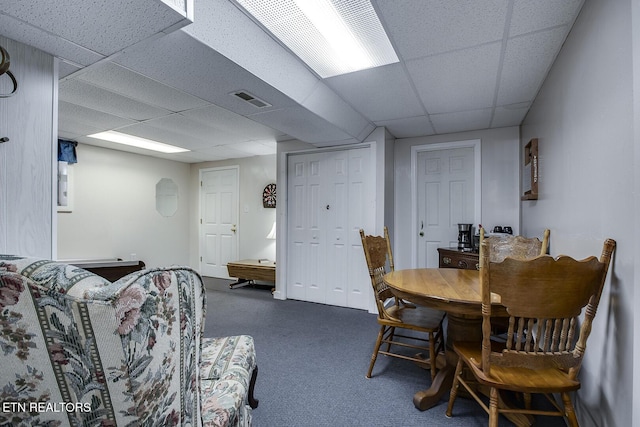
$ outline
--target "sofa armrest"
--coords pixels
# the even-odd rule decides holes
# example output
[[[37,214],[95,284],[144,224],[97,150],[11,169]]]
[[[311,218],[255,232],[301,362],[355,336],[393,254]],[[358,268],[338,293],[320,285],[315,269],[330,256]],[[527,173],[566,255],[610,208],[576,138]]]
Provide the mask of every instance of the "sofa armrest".
[[[256,366],[256,352],[253,337],[246,335],[239,335],[235,336],[210,338],[203,338],[202,345],[202,361],[200,365],[201,378],[206,379],[218,379],[229,372],[237,372],[238,377],[245,382],[245,387],[248,387],[248,382],[252,372]]]

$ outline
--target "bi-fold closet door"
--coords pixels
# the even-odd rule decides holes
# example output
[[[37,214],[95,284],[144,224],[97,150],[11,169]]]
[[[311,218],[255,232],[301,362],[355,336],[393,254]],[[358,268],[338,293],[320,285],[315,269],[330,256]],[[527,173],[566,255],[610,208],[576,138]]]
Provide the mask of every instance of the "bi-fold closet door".
[[[287,298],[361,309],[370,309],[371,287],[358,229],[372,230],[375,218],[375,195],[373,191],[373,169],[370,165],[370,147],[353,149],[290,155],[288,161],[288,203]]]

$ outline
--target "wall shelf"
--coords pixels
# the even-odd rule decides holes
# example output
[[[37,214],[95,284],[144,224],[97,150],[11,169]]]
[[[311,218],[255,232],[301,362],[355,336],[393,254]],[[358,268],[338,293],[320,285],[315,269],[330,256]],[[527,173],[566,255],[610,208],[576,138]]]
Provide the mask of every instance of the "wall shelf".
[[[523,181],[524,193],[520,200],[538,200],[539,169],[538,138],[533,138],[525,145],[524,150]]]

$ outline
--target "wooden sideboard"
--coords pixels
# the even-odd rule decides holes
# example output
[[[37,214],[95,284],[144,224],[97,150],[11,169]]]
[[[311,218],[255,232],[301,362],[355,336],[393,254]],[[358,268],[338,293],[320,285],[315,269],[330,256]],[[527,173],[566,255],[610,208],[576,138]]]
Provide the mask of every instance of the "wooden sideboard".
[[[439,258],[439,268],[451,268],[475,270],[479,268],[479,254],[475,252],[465,252],[454,247],[448,248],[438,248]]]
[[[80,260],[66,262],[69,264],[82,268],[113,282],[133,272],[145,269],[145,264],[141,261],[124,261],[121,259],[116,259],[112,260]]]

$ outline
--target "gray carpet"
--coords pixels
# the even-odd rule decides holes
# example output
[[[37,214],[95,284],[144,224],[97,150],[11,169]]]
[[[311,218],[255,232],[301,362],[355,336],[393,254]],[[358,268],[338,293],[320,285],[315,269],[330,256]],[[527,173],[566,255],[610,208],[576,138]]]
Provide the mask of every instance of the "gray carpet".
[[[273,300],[269,286],[229,289],[229,281],[205,278],[207,289],[207,311],[205,335],[210,337],[244,334],[252,335],[255,341],[259,370],[255,395],[260,402],[258,408],[253,411],[254,427],[367,426],[486,426],[489,418],[474,400],[460,398],[456,400],[453,418],[445,418],[446,401],[424,413],[415,408],[412,401],[415,391],[427,388],[430,383],[430,373],[411,362],[382,356],[378,357],[371,380],[365,377],[378,330],[375,316],[364,311],[291,300]],[[538,417],[535,426],[565,426],[560,418]],[[500,426],[510,426],[510,422],[501,417]]]

